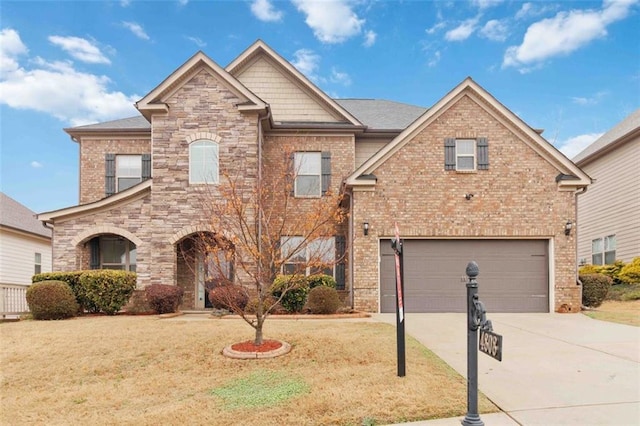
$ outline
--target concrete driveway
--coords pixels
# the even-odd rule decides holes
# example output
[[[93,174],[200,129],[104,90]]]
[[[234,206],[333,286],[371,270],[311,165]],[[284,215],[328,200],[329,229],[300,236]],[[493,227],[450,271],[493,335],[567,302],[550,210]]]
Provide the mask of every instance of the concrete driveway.
[[[580,314],[490,314],[486,316],[492,321],[494,332],[503,335],[503,362],[479,353],[479,387],[504,413],[480,416],[486,425],[640,425],[640,328],[594,320]],[[466,314],[406,314],[406,332],[430,349],[466,378]],[[460,425],[460,418],[417,423],[428,425]],[[395,325],[395,314],[375,314],[374,319]],[[411,374],[412,365],[407,365],[407,375]]]

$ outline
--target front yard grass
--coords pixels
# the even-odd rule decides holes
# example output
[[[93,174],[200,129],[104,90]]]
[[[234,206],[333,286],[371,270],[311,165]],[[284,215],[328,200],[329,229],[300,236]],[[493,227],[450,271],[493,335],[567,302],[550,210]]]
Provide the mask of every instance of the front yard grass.
[[[365,321],[327,320],[273,320],[266,323],[265,337],[288,341],[293,347],[292,353],[282,357],[260,360],[234,360],[220,355],[223,346],[252,338],[252,330],[240,320],[216,319],[189,321],[182,317],[170,320],[147,317],[118,316],[114,317],[87,317],[62,321],[27,321],[0,324],[0,419],[10,425],[42,424],[53,425],[95,424],[110,425],[204,424],[223,425],[341,425],[382,424],[466,415],[466,380],[418,342],[407,336],[407,375],[403,379],[396,376],[395,329],[389,325]],[[485,413],[498,410],[481,394],[480,411]]]
[[[613,300],[606,300],[597,308],[583,311],[584,314],[594,319],[618,323],[640,327],[640,300],[625,301]]]

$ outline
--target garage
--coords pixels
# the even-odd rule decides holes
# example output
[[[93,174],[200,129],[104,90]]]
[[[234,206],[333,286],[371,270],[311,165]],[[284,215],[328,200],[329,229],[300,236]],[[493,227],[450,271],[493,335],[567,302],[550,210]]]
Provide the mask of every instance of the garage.
[[[480,271],[478,278],[480,299],[485,305],[488,312],[549,312],[549,257],[548,240],[479,240],[438,240],[404,239],[404,304],[406,312],[466,312],[466,280],[465,269],[469,261],[474,260],[478,263]],[[380,243],[380,310],[384,313],[395,312],[395,270],[394,253],[389,239],[382,239]]]

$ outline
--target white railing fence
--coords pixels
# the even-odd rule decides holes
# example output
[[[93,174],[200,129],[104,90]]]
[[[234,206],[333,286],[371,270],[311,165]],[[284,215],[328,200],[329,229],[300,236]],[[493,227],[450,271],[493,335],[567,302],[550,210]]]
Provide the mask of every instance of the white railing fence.
[[[0,319],[11,318],[16,318],[23,314],[30,312],[28,306],[26,299],[26,292],[29,285],[16,285],[0,284]]]

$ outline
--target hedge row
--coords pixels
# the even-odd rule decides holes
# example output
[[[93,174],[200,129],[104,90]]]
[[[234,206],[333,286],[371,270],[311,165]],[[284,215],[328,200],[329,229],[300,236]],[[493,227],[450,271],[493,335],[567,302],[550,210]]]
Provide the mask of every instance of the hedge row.
[[[113,270],[90,270],[86,271],[52,272],[33,275],[32,283],[52,280],[66,282],[73,292],[81,312],[103,312],[110,315],[116,314],[128,301],[136,287],[136,274],[132,272]]]
[[[579,268],[579,275],[598,274],[602,274],[611,278],[614,284],[618,284],[622,283],[627,284],[640,284],[640,257],[636,257],[630,262],[626,264],[622,261],[616,261],[612,264],[606,265],[585,265]]]

